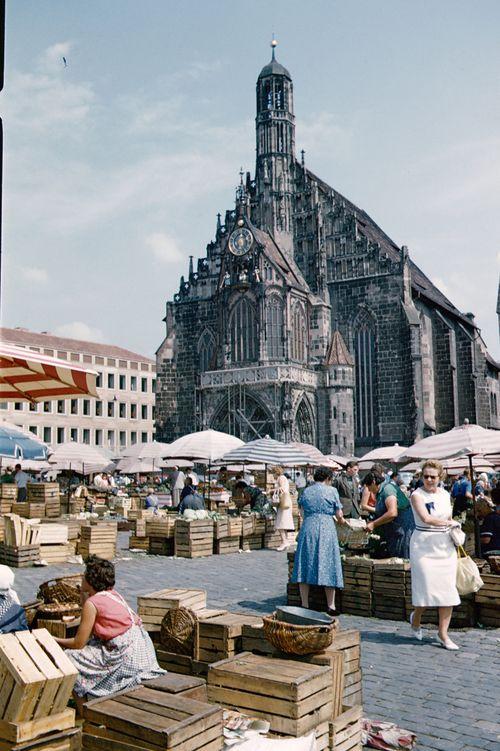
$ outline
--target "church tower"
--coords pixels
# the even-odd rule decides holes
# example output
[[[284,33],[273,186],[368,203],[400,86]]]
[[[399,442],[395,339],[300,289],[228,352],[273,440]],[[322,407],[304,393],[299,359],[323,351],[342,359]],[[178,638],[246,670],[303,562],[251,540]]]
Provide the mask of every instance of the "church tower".
[[[295,144],[295,130],[293,108],[293,87],[290,72],[275,59],[275,49],[277,42],[272,40],[272,60],[262,70],[258,78],[256,89],[257,98],[256,117],[256,202],[254,207],[256,224],[262,228],[271,232],[281,247],[291,253],[292,249],[292,208],[294,182]]]

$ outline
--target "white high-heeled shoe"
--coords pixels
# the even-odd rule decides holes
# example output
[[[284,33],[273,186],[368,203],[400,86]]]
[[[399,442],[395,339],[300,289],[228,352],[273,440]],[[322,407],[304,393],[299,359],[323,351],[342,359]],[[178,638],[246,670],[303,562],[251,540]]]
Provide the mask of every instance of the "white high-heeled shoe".
[[[460,649],[460,647],[450,639],[448,638],[445,642],[438,634],[438,640],[443,648],[444,648],[450,651],[456,651]]]
[[[413,626],[413,622],[414,612],[411,612],[410,617],[409,615],[409,620],[413,635],[418,641],[422,641],[423,639],[423,634],[422,629],[421,627],[415,628]]]

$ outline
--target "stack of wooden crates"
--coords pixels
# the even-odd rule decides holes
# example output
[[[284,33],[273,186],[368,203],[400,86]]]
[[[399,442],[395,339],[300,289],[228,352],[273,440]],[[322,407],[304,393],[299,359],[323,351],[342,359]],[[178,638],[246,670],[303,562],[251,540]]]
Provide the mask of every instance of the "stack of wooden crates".
[[[165,517],[154,517],[145,521],[145,534],[149,542],[148,553],[155,555],[174,556],[175,516],[167,516]]]
[[[59,517],[61,512],[60,499],[60,490],[59,483],[27,483],[27,501],[21,503],[15,502],[12,508],[13,512],[25,518],[55,518]]]
[[[175,519],[175,553],[176,557],[195,558],[213,555],[214,523],[211,518],[189,520],[182,518]]]
[[[66,707],[77,675],[76,669],[64,652],[45,629],[36,629],[31,632],[25,631],[0,636],[0,728],[1,748],[5,751],[55,751],[76,751],[80,748],[81,730],[75,727],[75,711]]]
[[[40,545],[39,541],[40,531],[39,525],[34,525],[14,514],[6,514],[3,519],[4,523],[4,541],[0,545],[0,563],[16,568],[27,567],[31,566],[40,559]]]
[[[14,483],[0,483],[0,514],[4,514],[12,512],[12,506],[17,500],[17,485]]]
[[[117,533],[117,526],[116,522],[98,522],[81,528],[81,538],[77,549],[84,559],[91,555],[95,555],[106,560],[111,560],[116,556]]]

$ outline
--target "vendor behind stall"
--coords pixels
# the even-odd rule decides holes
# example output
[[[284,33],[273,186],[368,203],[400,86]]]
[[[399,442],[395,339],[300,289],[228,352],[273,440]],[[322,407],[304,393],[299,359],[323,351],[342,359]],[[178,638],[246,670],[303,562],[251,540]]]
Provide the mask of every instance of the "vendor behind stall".
[[[234,489],[242,491],[244,499],[250,506],[251,510],[262,515],[273,514],[274,510],[272,504],[267,497],[263,490],[256,486],[247,484],[244,480],[239,480],[234,484]]]

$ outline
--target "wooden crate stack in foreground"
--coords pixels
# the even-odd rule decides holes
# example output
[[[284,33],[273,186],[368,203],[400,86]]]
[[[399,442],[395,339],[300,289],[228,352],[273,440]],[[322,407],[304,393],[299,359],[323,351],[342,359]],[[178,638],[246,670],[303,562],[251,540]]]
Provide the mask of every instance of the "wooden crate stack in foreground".
[[[81,528],[81,536],[78,548],[79,552],[84,559],[91,555],[95,555],[108,560],[112,560],[116,556],[117,533],[117,526],[116,522],[98,522]]]
[[[362,711],[361,707],[345,707],[344,712],[331,722],[329,724],[329,747],[330,751],[362,751]]]
[[[214,544],[213,553],[221,555],[235,553],[239,552],[240,548],[241,524],[241,520],[236,520],[226,516],[224,519],[216,520],[214,524]],[[234,523],[239,521],[239,525]]]
[[[271,731],[278,734],[298,737],[314,730],[320,725],[329,721],[332,713],[332,704],[331,669],[327,666],[313,665],[292,660],[282,660],[244,652],[233,658],[210,665],[208,673],[207,687],[209,700],[270,722]]]
[[[500,627],[500,574],[482,574],[484,585],[475,595],[475,601],[477,605],[477,614],[479,623],[485,626]]]
[[[189,520],[178,517],[175,521],[175,553],[176,557],[193,558],[209,556],[213,554],[213,548],[214,522],[211,518]]]
[[[243,625],[262,623],[262,618],[245,613],[226,613],[221,615],[207,619],[199,619],[197,641],[195,648],[195,659],[207,663],[211,663],[234,656],[241,650],[241,642]]]
[[[409,561],[396,562],[389,560],[373,561],[373,614],[379,618],[394,620],[406,620],[406,591],[407,587],[406,580],[410,567]]]
[[[185,607],[195,612],[202,610],[206,608],[206,590],[168,588],[137,597],[138,609],[138,614],[141,618],[145,629],[149,632],[160,632],[162,620],[168,610],[175,608]]]
[[[0,728],[1,748],[10,751],[35,747],[41,751],[68,751],[77,747],[79,731],[74,730],[75,722],[75,711],[66,707],[78,672],[64,652],[45,629],[36,629],[31,632],[25,631],[0,636],[0,674],[2,680],[0,710]]]

